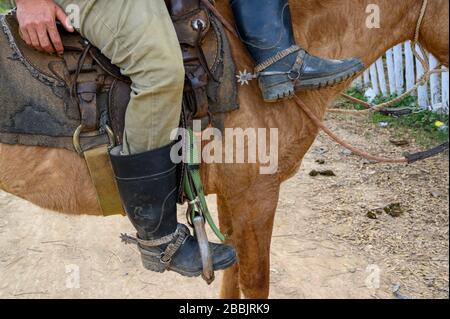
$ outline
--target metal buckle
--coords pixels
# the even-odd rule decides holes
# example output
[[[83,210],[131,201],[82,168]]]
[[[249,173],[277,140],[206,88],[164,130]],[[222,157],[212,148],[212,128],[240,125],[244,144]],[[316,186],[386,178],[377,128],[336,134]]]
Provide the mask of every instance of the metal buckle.
[[[288,77],[291,81],[295,81],[299,79],[300,77],[300,72],[296,70],[293,69],[288,72]]]
[[[105,125],[101,127],[101,129],[96,131],[87,133],[85,136],[88,137],[93,137],[98,136],[104,133],[105,131],[108,136],[109,140],[109,147],[112,148],[115,146],[115,139],[114,134],[112,130],[108,125]],[[74,148],[79,155],[82,156],[85,150],[82,149],[80,142],[80,138],[83,131],[84,127],[85,126],[82,125],[78,126],[73,135],[73,144]],[[103,128],[104,132],[101,132]]]
[[[165,252],[162,252],[160,255],[160,262],[166,266],[170,265],[170,264],[172,260],[172,258],[169,258],[167,261],[163,259],[165,256]]]

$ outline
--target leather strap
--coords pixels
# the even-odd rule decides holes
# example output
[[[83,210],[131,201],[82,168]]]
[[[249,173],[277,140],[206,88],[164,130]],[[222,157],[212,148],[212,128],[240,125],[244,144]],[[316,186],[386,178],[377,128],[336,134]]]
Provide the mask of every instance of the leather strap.
[[[119,215],[125,215],[120,196],[115,180],[113,171],[108,152],[108,145],[101,145],[101,146],[85,151],[84,155],[90,174],[91,178],[96,190],[97,199],[104,216]]]
[[[143,252],[146,254],[150,254],[155,256],[159,256],[161,262],[167,267],[169,267],[171,262],[172,258],[183,244],[190,234],[189,230],[186,226],[182,224],[178,224],[177,230],[173,233],[158,239],[152,240],[142,240],[137,237],[133,237],[126,234],[121,234],[121,238],[124,243],[129,244],[136,244],[141,252]],[[166,247],[165,251],[158,255],[155,254],[145,249],[145,247],[157,247],[165,244],[170,244]]]
[[[138,237],[136,237],[136,241],[141,245],[145,247],[156,247],[162,245],[167,244],[173,241],[178,234],[178,228],[177,231],[161,238],[160,238],[153,240],[143,240]]]
[[[97,95],[98,86],[96,81],[89,81],[85,82],[77,83],[77,92],[76,92],[78,99],[81,116],[81,125],[83,125],[85,131],[92,131],[97,129],[98,123]]]
[[[306,52],[305,50],[301,49],[300,49],[295,62],[291,69],[288,71],[268,71],[258,72],[254,74],[256,75],[252,75],[252,78],[256,78],[266,76],[283,75],[287,75],[290,80],[293,81],[298,81],[301,75],[304,59]]]
[[[207,94],[206,89],[208,82],[208,78],[207,74],[200,65],[194,72],[187,72],[186,77],[189,81],[185,86],[185,92],[191,91],[194,101],[189,102],[189,108],[192,113],[194,118],[201,118],[208,115],[208,98]]]
[[[292,46],[284,50],[279,52],[275,55],[259,64],[255,67],[255,73],[259,73],[266,69],[277,62],[283,59],[291,54],[301,50],[297,45],[292,45]]]
[[[177,233],[177,237],[175,242],[169,244],[166,249],[161,255],[160,261],[168,267],[170,265],[172,258],[173,257],[189,235],[189,229],[187,229],[187,227],[183,225],[179,225],[179,226],[176,232]]]

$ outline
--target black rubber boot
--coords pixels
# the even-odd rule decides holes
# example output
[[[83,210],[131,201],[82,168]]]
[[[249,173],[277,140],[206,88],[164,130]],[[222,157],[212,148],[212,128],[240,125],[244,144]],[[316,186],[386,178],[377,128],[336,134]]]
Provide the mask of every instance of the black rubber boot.
[[[240,36],[242,40],[247,47],[256,65],[255,71],[260,75],[259,82],[265,102],[275,102],[281,99],[291,97],[295,91],[325,87],[337,84],[351,77],[364,68],[362,61],[356,58],[345,60],[333,60],[323,59],[309,54],[295,43],[288,0],[231,0],[231,4]]]
[[[137,243],[141,254],[144,267],[149,270],[159,272],[171,270],[185,276],[194,277],[202,274],[202,264],[198,242],[191,234],[187,226],[177,223],[177,189],[176,166],[170,159],[171,145],[159,149],[136,155],[124,156],[120,154],[122,147],[117,147],[111,150],[110,155],[122,201],[128,216],[137,231]],[[236,253],[232,247],[221,244],[210,243],[210,249],[212,256],[214,270],[221,270],[232,266],[236,261]]]

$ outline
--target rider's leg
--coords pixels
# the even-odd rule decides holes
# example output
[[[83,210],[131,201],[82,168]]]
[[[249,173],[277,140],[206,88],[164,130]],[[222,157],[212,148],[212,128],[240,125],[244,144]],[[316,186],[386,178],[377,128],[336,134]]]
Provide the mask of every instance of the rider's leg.
[[[178,40],[164,1],[135,0],[131,1],[115,0],[57,0],[62,6],[75,3],[80,5],[81,19],[80,31],[91,43],[97,47],[132,80],[132,90],[131,99],[127,109],[125,125],[125,146],[111,150],[111,158],[118,185],[127,215],[137,230],[144,267],[154,271],[162,271],[169,269],[188,276],[195,276],[201,274],[202,268],[198,244],[195,238],[189,235],[187,227],[177,223],[176,199],[177,195],[176,166],[171,160],[170,155],[171,148],[170,133],[179,126],[184,78],[184,69]],[[214,268],[218,270],[232,265],[236,261],[235,251],[230,247],[225,245],[211,244]]]
[[[291,17],[288,0],[230,0],[240,35],[257,65],[256,71],[261,71],[260,84],[264,99],[268,102],[273,102],[286,97],[290,97],[297,90],[320,88],[342,82],[362,69],[364,64],[358,59],[352,59],[340,61],[324,59],[310,55],[302,49],[296,46],[292,28]]]

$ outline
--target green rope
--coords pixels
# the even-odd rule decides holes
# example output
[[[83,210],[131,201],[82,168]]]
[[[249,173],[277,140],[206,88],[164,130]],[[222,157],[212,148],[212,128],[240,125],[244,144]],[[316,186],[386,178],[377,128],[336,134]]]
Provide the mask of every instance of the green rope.
[[[209,211],[204,191],[201,180],[200,171],[200,158],[195,145],[195,138],[192,129],[188,129],[187,144],[186,152],[187,151],[185,160],[187,164],[187,168],[185,172],[184,185],[184,189],[190,205],[192,209],[191,218],[193,220],[195,216],[200,215],[204,217],[219,240],[223,242],[225,241],[225,237],[216,225]]]

